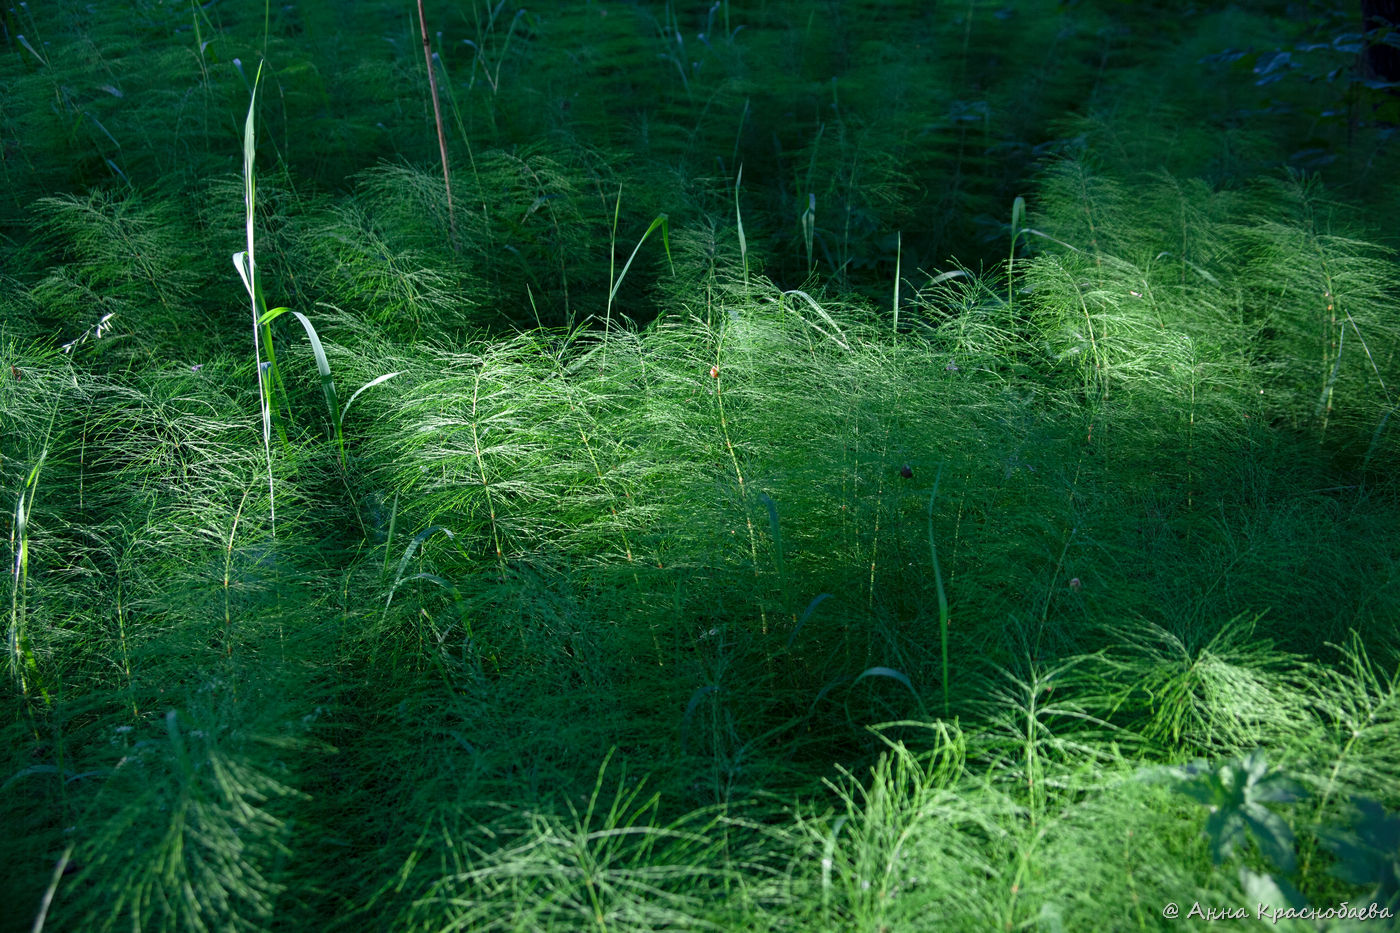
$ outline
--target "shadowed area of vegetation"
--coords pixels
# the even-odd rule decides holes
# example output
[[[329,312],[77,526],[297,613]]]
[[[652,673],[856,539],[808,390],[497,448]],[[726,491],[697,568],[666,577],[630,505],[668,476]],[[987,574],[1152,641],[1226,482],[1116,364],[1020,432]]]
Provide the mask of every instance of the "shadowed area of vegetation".
[[[1240,908],[1288,930],[1379,929],[1400,906],[1400,512],[1397,83],[1376,70],[1400,32],[1329,1],[1189,7],[1152,3],[645,2],[197,4],[14,4],[0,19],[0,492],[5,508],[5,676],[0,775],[1,928],[21,930],[1126,930],[1190,928]]]

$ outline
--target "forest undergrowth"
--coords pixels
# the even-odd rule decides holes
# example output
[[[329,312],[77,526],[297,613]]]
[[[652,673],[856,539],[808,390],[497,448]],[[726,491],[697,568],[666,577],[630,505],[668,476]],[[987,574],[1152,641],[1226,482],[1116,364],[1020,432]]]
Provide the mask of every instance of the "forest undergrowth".
[[[13,4],[0,15],[0,492],[5,508],[5,712],[0,762],[0,928],[19,930],[1198,930],[1236,910],[1286,930],[1383,930],[1400,906],[1400,358],[1395,86],[1355,66],[1363,49],[1400,40],[1331,2],[1189,8],[1153,3],[626,2],[230,4]]]

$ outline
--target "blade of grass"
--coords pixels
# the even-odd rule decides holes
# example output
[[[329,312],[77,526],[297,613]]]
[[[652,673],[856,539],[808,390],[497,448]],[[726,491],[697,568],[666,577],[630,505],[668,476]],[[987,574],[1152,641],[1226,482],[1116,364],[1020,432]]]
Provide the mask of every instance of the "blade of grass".
[[[747,244],[743,225],[739,194],[741,186],[743,166],[740,164],[737,171],[737,175],[734,189],[735,197],[737,232],[743,268],[743,281],[746,290],[749,283],[749,268],[747,252]]]
[[[1025,213],[1025,199],[1018,195],[1014,200],[1012,214],[1010,248],[1007,270],[1008,289],[1007,296],[1007,307],[1013,307],[1014,269],[1017,240],[1023,229]]]
[[[868,668],[851,680],[850,689],[854,688],[856,684],[868,678],[883,678],[892,680],[902,685],[914,698],[922,716],[926,713],[922,698],[907,675],[896,669],[887,666],[877,665]],[[851,720],[849,708],[849,690],[846,705],[847,720]]]
[[[775,552],[775,560],[779,576],[779,583],[783,596],[785,610],[793,619],[795,629],[797,622],[797,615],[791,604],[783,540],[776,502],[766,493],[760,491],[759,500],[768,512],[770,531],[774,544]]]
[[[933,510],[941,477],[942,464],[940,464],[929,499],[928,510],[928,536],[932,564],[935,578],[939,612],[939,627],[942,669],[942,681],[944,712],[945,719],[949,714],[949,656],[948,633],[949,623],[947,598],[938,558],[933,530]]]
[[[651,223],[640,239],[611,288],[608,300],[608,317],[609,321],[612,303],[628,271],[641,247],[652,232],[659,227],[662,233],[664,248],[674,273],[674,263],[669,244],[668,221],[668,215],[663,213],[657,216]]]
[[[364,392],[402,374],[403,371],[395,371],[377,377],[359,388],[352,394],[339,414],[337,421],[337,431],[339,432],[348,413],[354,401]]]
[[[610,279],[612,283],[608,297],[605,313],[605,330],[611,330],[611,310],[616,296],[631,266],[642,246],[653,232],[659,227],[661,231],[665,250],[674,275],[674,264],[669,243],[669,219],[667,214],[659,214],[650,224],[637,243],[620,273],[613,279],[613,271],[615,267],[615,250],[616,232],[620,208],[621,187],[615,206],[613,226],[613,249],[610,261]]]
[[[285,313],[291,313],[302,325],[310,342],[334,429],[335,438],[339,444],[341,461],[344,462],[344,447],[339,428],[338,401],[335,387],[323,346],[313,325],[305,315],[286,307],[279,307],[266,312],[258,318],[259,325],[266,327]]]
[[[892,307],[893,317],[893,340],[897,343],[898,337],[900,281],[902,258],[902,231],[897,234],[896,274],[894,279]]]
[[[422,530],[411,540],[398,564],[394,581],[386,598],[385,611],[389,608],[395,591],[403,580],[404,571],[415,553],[423,542],[433,534],[439,531],[443,532],[449,539],[455,540],[455,534],[445,526],[435,525]]]
[[[785,650],[790,650],[799,633],[821,603],[830,598],[832,594],[828,593],[822,593],[812,599],[795,626],[785,645]]]
[[[31,674],[37,677],[37,662],[30,644],[27,629],[27,590],[29,554],[29,521],[41,471],[48,454],[47,446],[28,474],[16,502],[13,521],[14,535],[14,564],[12,570],[12,602],[9,632],[9,646],[11,674],[18,681],[22,697],[29,698]],[[46,690],[43,699],[49,700]]]
[[[275,538],[275,498],[271,451],[271,437],[273,414],[273,385],[276,376],[270,328],[260,320],[263,303],[257,275],[254,221],[256,200],[255,147],[255,119],[258,87],[262,71],[261,62],[251,90],[249,107],[245,121],[243,143],[246,250],[235,254],[232,258],[248,293],[252,313],[255,359],[258,382],[269,493],[270,524]],[[267,364],[261,359],[265,348],[268,355]]]

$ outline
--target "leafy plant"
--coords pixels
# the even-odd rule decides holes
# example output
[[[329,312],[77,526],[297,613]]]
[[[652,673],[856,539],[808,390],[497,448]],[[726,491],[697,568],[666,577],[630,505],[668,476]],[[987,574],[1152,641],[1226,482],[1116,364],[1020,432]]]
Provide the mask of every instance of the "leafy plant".
[[[0,531],[7,539],[7,691],[0,692],[0,883],[11,924],[50,929],[792,930],[1154,929],[1168,900],[1298,906],[1396,894],[1393,805],[1400,797],[1396,393],[1393,136],[1345,64],[1341,6],[875,0],[530,5],[485,0],[427,18],[404,4],[54,3],[0,8]],[[243,283],[244,317],[226,289],[230,253]]]
[[[1355,799],[1352,823],[1346,827],[1332,828],[1323,834],[1323,843],[1337,858],[1331,872],[1343,881],[1368,888],[1365,898],[1376,904],[1393,910],[1400,905],[1400,819],[1374,800]]]
[[[1232,857],[1238,848],[1252,838],[1267,861],[1288,874],[1297,866],[1293,832],[1285,819],[1265,805],[1293,803],[1302,799],[1303,793],[1298,783],[1282,772],[1269,770],[1265,754],[1256,750],[1245,757],[1213,767],[1202,760],[1173,770],[1169,775],[1176,790],[1209,810],[1203,833],[1209,838],[1212,859],[1219,864]]]

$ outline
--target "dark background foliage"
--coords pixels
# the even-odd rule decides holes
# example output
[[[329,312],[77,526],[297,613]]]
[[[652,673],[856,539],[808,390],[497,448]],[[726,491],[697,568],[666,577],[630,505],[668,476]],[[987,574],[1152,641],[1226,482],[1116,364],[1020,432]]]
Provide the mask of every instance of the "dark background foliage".
[[[5,926],[17,929],[927,929],[1155,929],[1163,904],[1387,902],[1394,892],[1393,814],[1400,805],[1396,431],[1400,79],[1394,3],[896,2],[813,0],[424,3],[452,192],[448,193],[416,6],[403,2],[8,4],[0,14],[0,488],[6,519],[6,679],[0,807]],[[257,331],[232,257],[252,231],[266,306],[293,309]],[[254,204],[245,202],[244,134],[253,88]]]

